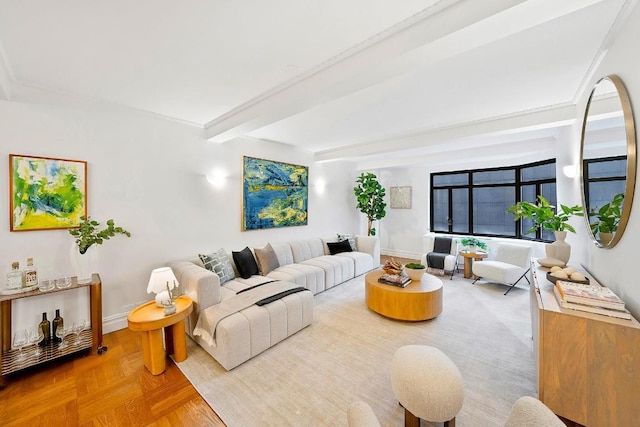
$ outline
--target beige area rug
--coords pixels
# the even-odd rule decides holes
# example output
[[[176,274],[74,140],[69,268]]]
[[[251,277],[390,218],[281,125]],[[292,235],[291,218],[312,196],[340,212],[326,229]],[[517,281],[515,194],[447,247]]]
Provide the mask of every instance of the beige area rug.
[[[389,367],[394,352],[403,345],[416,344],[435,346],[449,356],[461,371],[465,386],[464,404],[456,420],[458,426],[502,426],[514,402],[523,395],[536,396],[528,291],[526,285],[520,285],[504,297],[505,286],[478,282],[475,286],[468,280],[456,277],[452,281],[444,277],[444,311],[439,317],[426,322],[410,323],[387,319],[369,310],[364,301],[364,280],[362,276],[315,296],[314,322],[308,327],[251,360],[228,372],[194,342],[189,339],[187,360],[178,365],[199,392],[228,426],[347,426],[346,412],[352,401],[363,400],[370,405],[383,426],[403,426],[403,410],[395,400],[391,389]]]

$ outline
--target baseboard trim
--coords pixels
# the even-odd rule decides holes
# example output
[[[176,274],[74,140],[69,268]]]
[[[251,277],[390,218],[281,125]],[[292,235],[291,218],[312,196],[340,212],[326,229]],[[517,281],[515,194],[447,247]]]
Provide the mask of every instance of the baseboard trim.
[[[393,256],[403,258],[414,259],[419,260],[423,254],[419,253],[415,253],[407,251],[390,250],[386,249],[381,249],[381,254],[387,256]]]
[[[105,334],[119,330],[124,329],[128,327],[127,316],[128,318],[128,313],[121,313],[119,314],[103,318],[103,334]]]

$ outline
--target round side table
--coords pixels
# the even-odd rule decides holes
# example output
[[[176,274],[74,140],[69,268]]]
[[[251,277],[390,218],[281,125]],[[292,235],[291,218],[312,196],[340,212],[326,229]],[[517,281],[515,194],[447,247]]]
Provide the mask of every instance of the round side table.
[[[155,301],[151,301],[136,308],[128,315],[128,326],[130,330],[142,332],[142,342],[145,367],[154,375],[158,375],[164,372],[166,368],[166,356],[173,354],[175,362],[181,362],[187,358],[185,327],[185,319],[193,310],[192,300],[185,296],[181,296],[174,300],[177,308],[175,314],[165,315],[163,307],[158,307]],[[164,331],[164,340],[166,344],[166,353],[163,347],[163,329]]]

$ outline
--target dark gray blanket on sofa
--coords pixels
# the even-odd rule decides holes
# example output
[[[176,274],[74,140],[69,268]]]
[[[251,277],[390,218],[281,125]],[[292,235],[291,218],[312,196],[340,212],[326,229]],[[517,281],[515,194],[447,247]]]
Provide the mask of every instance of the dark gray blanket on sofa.
[[[452,239],[448,237],[435,237],[434,247],[434,251],[427,254],[427,266],[431,268],[444,269],[444,265],[445,259],[450,253],[451,249]]]

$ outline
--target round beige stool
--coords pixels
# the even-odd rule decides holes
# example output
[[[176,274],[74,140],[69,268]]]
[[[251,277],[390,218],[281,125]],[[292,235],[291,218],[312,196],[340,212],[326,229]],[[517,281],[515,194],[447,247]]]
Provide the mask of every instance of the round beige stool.
[[[444,426],[455,427],[455,417],[462,408],[464,391],[462,377],[458,368],[443,352],[434,347],[418,345],[410,345],[399,348],[393,356],[391,367],[391,377],[392,389],[399,402],[405,409],[405,426],[414,426],[419,427],[421,419],[432,422],[444,422]]]

